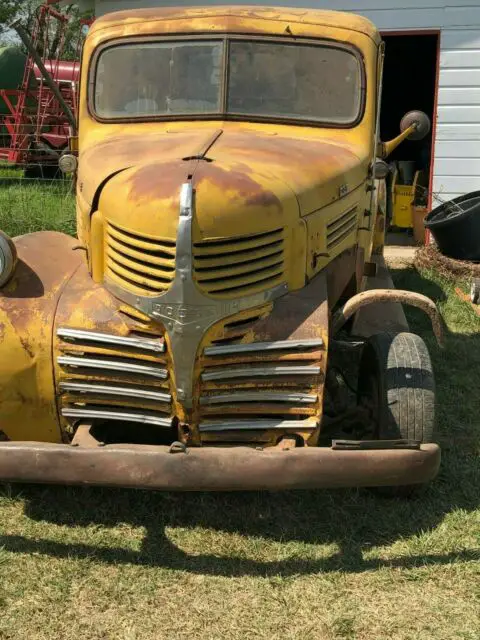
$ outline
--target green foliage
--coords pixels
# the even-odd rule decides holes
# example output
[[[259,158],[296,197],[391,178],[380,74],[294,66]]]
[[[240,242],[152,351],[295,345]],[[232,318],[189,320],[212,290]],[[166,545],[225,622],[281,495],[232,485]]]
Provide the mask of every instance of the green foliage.
[[[0,0],[0,37],[6,35],[8,30],[8,25],[15,19],[20,18],[27,28],[28,29],[32,26],[36,8],[41,4],[40,0]]]
[[[59,231],[75,235],[75,201],[70,180],[24,180],[22,171],[0,165],[0,229],[12,236],[20,235],[42,229]]]
[[[0,0],[0,45],[17,41],[16,34],[8,29],[8,25],[16,19],[20,19],[23,25],[30,34],[34,31],[38,7],[43,4],[44,0]],[[62,10],[69,18],[63,49],[60,54],[61,59],[69,60],[78,59],[81,41],[81,19],[86,16],[81,15],[76,5],[70,5]],[[44,58],[54,58],[58,55],[59,35],[59,24],[52,20],[48,39],[49,45],[47,51],[39,51]]]

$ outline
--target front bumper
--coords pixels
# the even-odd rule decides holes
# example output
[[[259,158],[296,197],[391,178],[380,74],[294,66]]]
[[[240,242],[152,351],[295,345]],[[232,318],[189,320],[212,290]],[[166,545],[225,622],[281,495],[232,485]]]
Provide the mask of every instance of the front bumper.
[[[386,486],[421,484],[432,480],[437,474],[440,463],[440,448],[434,444],[424,444],[418,449],[342,450],[318,447],[281,450],[272,448],[261,450],[244,447],[216,448],[212,447],[192,448],[184,452],[170,452],[169,446],[113,445],[89,447],[31,442],[0,442],[0,481],[84,485],[99,485],[161,490],[201,491],[208,490],[283,490],[287,489]]]

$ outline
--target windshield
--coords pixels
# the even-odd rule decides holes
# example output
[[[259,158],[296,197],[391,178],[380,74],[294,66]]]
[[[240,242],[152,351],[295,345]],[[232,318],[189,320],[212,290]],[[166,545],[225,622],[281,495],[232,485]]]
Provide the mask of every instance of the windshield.
[[[362,76],[359,58],[350,49],[324,44],[288,44],[272,41],[231,39],[212,41],[169,41],[150,43],[121,44],[107,48],[100,53],[96,67],[94,98],[94,112],[103,119],[186,116],[229,116],[313,121],[343,125],[352,124],[358,118],[362,104]]]

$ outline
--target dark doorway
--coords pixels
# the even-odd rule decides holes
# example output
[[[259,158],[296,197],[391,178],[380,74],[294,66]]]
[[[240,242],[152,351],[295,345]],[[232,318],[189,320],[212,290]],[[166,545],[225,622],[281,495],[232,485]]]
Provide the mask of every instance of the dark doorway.
[[[385,141],[396,137],[400,132],[400,121],[407,112],[414,110],[424,111],[430,118],[432,126],[429,135],[421,141],[404,141],[387,159],[394,169],[387,179],[388,189],[391,195],[387,201],[387,223],[390,232],[387,237],[387,244],[401,245],[428,242],[428,232],[423,240],[421,232],[423,228],[422,218],[431,206],[436,110],[438,82],[440,32],[389,32],[382,35],[385,45],[380,131],[381,139]],[[407,210],[411,211],[411,216],[405,215]]]
[[[436,96],[439,33],[418,34],[410,33],[394,35],[388,34],[381,34],[385,44],[385,53],[381,116],[381,140],[388,140],[398,136],[400,120],[406,112],[413,110],[422,110],[430,117],[433,128]],[[390,161],[415,161],[415,169],[425,171],[430,176],[432,156],[432,142],[434,131],[421,141],[405,141],[390,156]]]

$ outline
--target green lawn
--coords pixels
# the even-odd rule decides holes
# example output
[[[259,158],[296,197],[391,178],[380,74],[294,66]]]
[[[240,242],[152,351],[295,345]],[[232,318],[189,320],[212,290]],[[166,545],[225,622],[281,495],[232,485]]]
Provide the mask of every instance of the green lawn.
[[[12,236],[19,235],[41,229],[51,229],[73,234],[75,230],[74,222],[75,204],[70,181],[54,180],[24,180],[20,171],[0,166],[0,229]]]
[[[132,640],[218,638],[225,640],[281,639],[288,640],[346,639],[351,640],[478,640],[480,636],[480,383],[480,319],[454,295],[452,283],[409,268],[393,272],[397,286],[424,292],[438,301],[448,327],[447,347],[440,351],[433,342],[426,319],[414,310],[409,315],[412,329],[424,336],[430,346],[437,377],[439,438],[444,452],[441,474],[416,500],[382,500],[365,491],[352,490],[229,494],[173,494],[115,490],[7,486],[0,490],[0,639],[117,639]],[[71,230],[74,203],[63,187],[0,184],[0,227],[13,234],[44,227]]]

